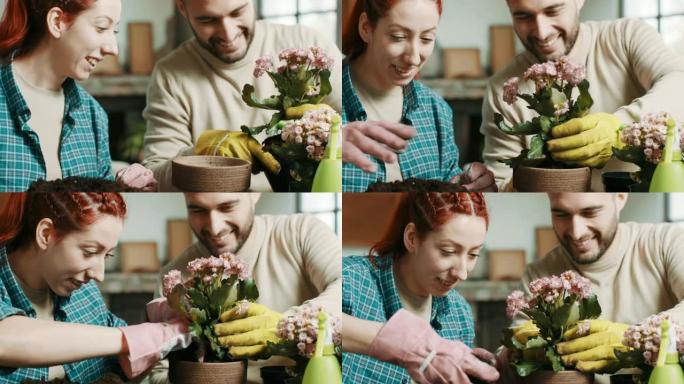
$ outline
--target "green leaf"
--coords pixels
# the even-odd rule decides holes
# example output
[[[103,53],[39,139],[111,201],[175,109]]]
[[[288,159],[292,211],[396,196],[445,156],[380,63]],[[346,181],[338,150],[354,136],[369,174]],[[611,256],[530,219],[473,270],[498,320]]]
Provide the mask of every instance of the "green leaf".
[[[255,94],[255,90],[253,86],[247,83],[243,88],[242,95],[242,100],[248,105],[254,108],[277,110],[281,111],[282,107],[282,102],[279,96],[274,95],[268,98],[264,99],[258,99]]]
[[[216,289],[210,294],[210,301],[213,314],[214,313],[220,315],[225,307],[230,295],[231,288],[231,284],[223,284]]]
[[[220,361],[224,361],[226,359],[227,355],[223,347],[218,343],[218,339],[216,335],[215,335],[213,331],[213,327],[209,326],[204,329],[203,335],[209,342],[212,350]]]
[[[188,327],[191,333],[195,336],[199,338],[201,338],[203,335],[203,328],[201,324],[197,323],[190,323],[190,325]]]
[[[594,319],[598,318],[601,314],[602,310],[599,302],[596,295],[593,295],[588,298],[581,300],[580,305],[580,320],[590,319]]]
[[[185,287],[181,284],[177,284],[170,293],[167,297],[167,301],[168,305],[178,313],[181,314],[187,318],[189,318],[188,310],[189,306],[186,295],[187,291]]]
[[[620,362],[622,368],[632,368],[641,367],[647,364],[646,363],[642,352],[638,350],[632,349],[625,351],[615,347],[614,351],[615,355]]]
[[[189,288],[187,292],[190,299],[193,307],[204,308],[209,308],[209,302],[207,298],[201,291],[196,288]]]
[[[259,292],[256,284],[253,279],[248,279],[238,283],[238,289],[237,300],[243,300],[256,301],[259,296]]]
[[[593,103],[593,99],[589,92],[589,82],[585,78],[578,86],[580,93],[571,111],[573,117],[581,117],[587,114]]]
[[[524,347],[527,349],[538,348],[547,346],[548,342],[543,338],[540,336],[536,336],[536,337],[528,339],[528,340]]]
[[[542,364],[536,362],[526,361],[516,364],[512,364],[515,369],[516,373],[519,377],[524,377],[528,376],[535,371],[542,369]]]
[[[510,349],[522,349],[523,346],[513,337],[514,335],[514,330],[511,328],[504,328],[502,332],[502,335],[501,344]]]
[[[535,324],[541,330],[550,329],[552,326],[552,322],[550,318],[543,312],[534,308],[524,309],[523,311]]]
[[[552,123],[550,118],[546,116],[539,116],[539,122],[540,130],[543,134],[548,136],[550,133],[552,127]]]
[[[503,118],[500,114],[495,114],[495,122],[500,130],[505,133],[511,135],[526,135],[535,134],[540,131],[539,120],[538,116],[530,121],[520,124],[516,125],[512,127],[506,124]]]
[[[528,159],[538,159],[544,157],[543,150],[544,152],[544,141],[540,134],[536,134],[531,140],[529,151],[527,152],[526,157]]]
[[[552,313],[552,322],[555,328],[559,329],[564,328],[567,324],[568,319],[572,310],[574,306],[574,300],[567,302],[562,305]]]
[[[618,149],[613,146],[613,153],[619,160],[636,164],[642,164],[646,162],[645,154],[642,152],[644,151],[637,148],[626,147],[622,149]]]
[[[320,90],[318,96],[315,97],[308,100],[309,103],[316,104],[320,103],[325,97],[331,93],[333,89],[330,80],[331,72],[328,70],[321,70],[320,73]]]
[[[560,357],[556,351],[555,350],[553,345],[548,345],[546,349],[546,356],[547,358],[550,362],[553,370],[556,372],[565,370],[565,368]]]
[[[204,324],[207,320],[207,315],[204,309],[196,308],[198,307],[194,307],[192,308],[191,308],[189,313],[193,323],[202,324]]]

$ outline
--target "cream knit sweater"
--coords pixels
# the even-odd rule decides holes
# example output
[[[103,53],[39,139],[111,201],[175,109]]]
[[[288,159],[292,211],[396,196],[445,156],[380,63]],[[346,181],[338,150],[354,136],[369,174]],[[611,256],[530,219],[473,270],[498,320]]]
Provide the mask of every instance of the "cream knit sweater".
[[[644,113],[665,111],[670,113],[678,120],[684,119],[684,105],[679,96],[684,88],[684,57],[667,48],[658,32],[641,20],[620,19],[615,21],[581,23],[577,40],[568,56],[573,62],[585,65],[591,94],[595,102],[590,112],[604,112],[613,113],[626,123],[638,120]],[[520,99],[511,107],[503,101],[503,83],[514,75],[520,77],[527,68],[538,61],[531,53],[526,52],[517,56],[509,66],[494,75],[489,81],[483,106],[483,120],[481,132],[485,137],[483,156],[485,163],[494,173],[500,190],[508,183],[512,175],[512,169],[498,160],[516,157],[523,148],[529,148],[530,138],[503,134],[494,124],[494,113],[500,113],[510,125],[533,119],[536,113],[526,108],[526,104]],[[637,170],[633,165],[611,159],[603,170],[593,171],[592,190],[603,190],[600,178],[601,171],[624,170]],[[533,84],[522,84],[520,93],[531,93]]]
[[[159,191],[176,191],[171,182],[171,160],[180,155],[192,153],[193,147],[202,132],[212,129],[239,131],[242,125],[255,126],[264,124],[269,121],[273,111],[251,108],[240,99],[244,84],[254,84],[258,97],[264,98],[276,94],[277,90],[268,75],[255,79],[253,75],[255,58],[265,55],[276,56],[282,49],[318,46],[336,59],[331,79],[334,91],[325,101],[337,110],[341,111],[341,53],[335,44],[312,30],[302,26],[288,26],[256,21],[253,40],[244,58],[235,63],[229,64],[222,62],[201,46],[194,38],[184,43],[156,64],[147,93],[147,106],[143,113],[148,125],[144,141],[144,165],[152,170],[159,183]],[[252,177],[252,190],[269,190],[263,173]]]

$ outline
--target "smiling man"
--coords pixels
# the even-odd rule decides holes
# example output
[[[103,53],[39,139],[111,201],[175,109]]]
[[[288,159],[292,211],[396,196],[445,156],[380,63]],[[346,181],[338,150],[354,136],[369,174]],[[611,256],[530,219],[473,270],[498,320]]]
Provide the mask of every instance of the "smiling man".
[[[228,252],[235,253],[239,259],[247,264],[259,290],[258,305],[254,305],[254,314],[250,314],[252,329],[243,329],[237,334],[226,330],[232,328],[230,322],[222,323],[216,331],[219,336],[233,335],[245,340],[238,344],[220,341],[235,358],[253,357],[261,352],[260,347],[270,340],[266,335],[273,330],[285,311],[306,301],[322,305],[329,313],[341,314],[341,241],[327,225],[312,216],[300,214],[288,215],[255,215],[255,207],[260,197],[259,193],[185,193],[189,224],[198,241],[162,269],[162,276],[172,269],[184,271],[188,262],[195,259]],[[249,362],[248,383],[260,383],[259,369],[264,365],[283,365],[282,359],[273,358],[262,362]],[[164,362],[154,369],[151,378],[153,384],[167,382],[167,370]],[[161,284],[158,288],[157,296],[161,296]]]
[[[284,49],[318,46],[335,59],[331,80],[333,92],[325,101],[337,110],[341,110],[341,54],[334,43],[313,30],[299,25],[287,26],[257,20],[254,0],[175,0],[179,11],[187,20],[195,37],[184,43],[156,64],[147,93],[147,106],[143,114],[147,122],[144,144],[144,165],[152,170],[159,183],[159,191],[174,190],[171,181],[171,160],[175,157],[194,153],[194,148],[200,135],[207,130],[222,130],[239,132],[242,125],[255,126],[267,123],[274,111],[251,108],[244,103],[241,96],[243,86],[248,83],[254,85],[258,97],[265,98],[278,93],[269,76],[253,77],[256,58],[267,55],[276,56]],[[251,161],[249,136],[234,134],[224,137],[230,144],[225,146],[233,155]],[[266,182],[264,177],[253,180],[252,188],[264,189]]]
[[[612,158],[612,148],[618,139],[617,130],[621,124],[637,121],[646,113],[666,111],[678,119],[684,118],[677,93],[684,87],[684,58],[666,47],[660,35],[644,21],[625,19],[597,22],[580,22],[580,13],[585,0],[507,0],[516,33],[527,50],[516,56],[510,64],[490,79],[485,96],[481,131],[485,138],[483,157],[485,164],[494,172],[499,190],[503,190],[508,186],[512,176],[512,169],[499,161],[515,157],[525,148],[530,148],[530,137],[506,135],[497,128],[494,119],[496,113],[501,114],[508,124],[518,124],[532,119],[537,113],[527,108],[522,99],[510,106],[503,101],[503,83],[513,77],[522,78],[525,70],[534,64],[567,56],[572,62],[586,66],[586,73],[594,103],[589,115],[571,121],[551,132],[555,139],[550,149],[554,158],[583,166],[602,167],[606,170],[634,170],[632,166]],[[591,190],[602,190],[600,172],[594,172]],[[521,81],[521,93],[532,93],[532,85]]]
[[[575,364],[579,370],[593,372],[612,372],[618,368],[612,347],[619,346],[627,325],[639,323],[651,315],[666,311],[678,322],[684,323],[684,241],[684,230],[681,226],[669,223],[619,223],[620,213],[627,201],[627,194],[578,193],[549,194],[553,228],[560,242],[559,246],[540,259],[528,265],[522,282],[528,295],[527,285],[532,281],[545,276],[558,275],[567,270],[574,270],[591,281],[592,289],[597,296],[602,309],[601,320],[592,321],[590,334],[560,344],[558,350],[566,364]]]

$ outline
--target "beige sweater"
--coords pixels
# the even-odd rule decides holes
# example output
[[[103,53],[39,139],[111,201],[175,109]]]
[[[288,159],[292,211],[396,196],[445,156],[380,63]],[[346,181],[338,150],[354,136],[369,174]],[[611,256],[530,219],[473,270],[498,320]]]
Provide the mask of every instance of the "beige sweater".
[[[255,217],[253,227],[246,241],[237,254],[238,258],[249,265],[253,277],[257,283],[260,295],[258,302],[278,312],[284,312],[291,307],[300,305],[306,301],[321,304],[330,312],[341,317],[341,240],[322,222],[312,216],[298,214],[278,216],[262,215]],[[188,262],[197,258],[209,256],[209,251],[200,243],[196,243],[163,268],[162,275],[173,269],[184,271]],[[248,383],[261,383],[259,368],[265,365],[283,365],[283,359],[274,358],[264,361],[249,361]],[[153,384],[166,382],[166,371],[162,365],[157,365],[150,379]],[[161,285],[155,296],[161,296]]]
[[[341,110],[341,53],[334,43],[324,38],[312,30],[302,26],[285,26],[257,20],[254,30],[254,38],[244,58],[234,64],[227,64],[216,58],[193,39],[186,42],[156,64],[147,93],[147,106],[143,113],[148,125],[144,141],[144,165],[152,170],[159,183],[159,191],[175,191],[171,183],[171,159],[183,154],[190,154],[200,134],[208,129],[222,129],[239,132],[241,125],[254,126],[268,123],[274,111],[251,108],[240,99],[244,84],[254,84],[258,97],[264,98],[278,93],[270,77],[265,75],[255,80],[253,74],[255,58],[265,55],[277,56],[282,49],[318,46],[336,59],[331,80],[334,91],[325,101],[337,110]],[[264,175],[260,174],[252,180],[252,190],[268,190]]]
[[[643,21],[621,19],[614,21],[580,23],[579,34],[575,45],[568,56],[572,61],[586,66],[587,77],[594,102],[591,112],[606,112],[613,113],[626,123],[638,120],[644,113],[666,111],[678,119],[684,119],[684,107],[679,96],[684,86],[684,57],[667,48],[659,34]],[[483,156],[485,163],[494,173],[500,190],[507,184],[512,175],[512,169],[498,160],[516,157],[522,149],[529,147],[530,138],[503,134],[494,124],[494,113],[501,113],[509,125],[532,120],[536,113],[526,108],[525,101],[519,100],[511,107],[503,101],[503,83],[514,75],[520,77],[527,68],[538,61],[532,54],[526,52],[517,56],[509,66],[494,75],[489,82],[483,106],[483,121],[481,132],[485,137]],[[602,171],[621,170],[637,170],[633,165],[611,159]],[[603,190],[600,178],[601,170],[593,171],[592,190]],[[521,84],[521,93],[531,93],[533,84]]]

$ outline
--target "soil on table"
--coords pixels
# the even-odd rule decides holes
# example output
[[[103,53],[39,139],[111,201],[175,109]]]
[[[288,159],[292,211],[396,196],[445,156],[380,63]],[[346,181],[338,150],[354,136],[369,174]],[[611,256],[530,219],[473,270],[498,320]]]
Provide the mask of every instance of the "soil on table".
[[[465,188],[458,184],[450,183],[437,180],[429,180],[410,178],[403,181],[385,182],[377,182],[370,185],[367,192],[407,192],[411,191],[428,192],[468,192]]]

